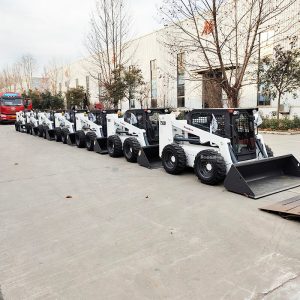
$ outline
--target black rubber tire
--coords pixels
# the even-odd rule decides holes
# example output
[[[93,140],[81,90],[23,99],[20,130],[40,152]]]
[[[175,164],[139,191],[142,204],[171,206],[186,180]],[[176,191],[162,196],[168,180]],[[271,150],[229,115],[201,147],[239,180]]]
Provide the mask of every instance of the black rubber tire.
[[[86,134],[86,147],[88,151],[93,151],[94,149],[94,144],[97,137],[96,133],[91,131]]]
[[[31,124],[29,124],[29,134],[32,135],[33,135],[33,125]]]
[[[135,163],[137,162],[138,154],[141,148],[141,146],[137,139],[133,137],[130,137],[125,140],[123,144],[123,153],[125,157],[128,162]]]
[[[268,157],[274,157],[274,154],[271,148],[267,145],[265,145]]]
[[[119,157],[123,156],[123,151],[122,142],[119,136],[115,135],[111,135],[113,136],[109,136],[107,140],[107,146],[108,154],[112,157]]]
[[[47,126],[43,126],[43,138],[46,139],[47,139],[47,132],[49,129],[49,127]]]
[[[61,142],[62,140],[62,129],[60,127],[56,127],[54,133],[55,137],[55,141],[57,142]]]
[[[75,142],[77,147],[80,148],[85,148],[86,146],[86,137],[84,131],[80,130],[78,131],[76,131],[75,136]]]
[[[30,124],[26,123],[25,126],[25,130],[26,134],[29,134],[30,132]]]
[[[15,123],[15,129],[18,133],[20,130],[20,125],[18,121],[16,122]]]
[[[224,181],[226,174],[226,164],[224,159],[221,154],[214,150],[207,149],[200,152],[197,155],[194,162],[194,170],[196,175],[201,182],[208,185],[216,185]]]
[[[177,144],[173,143],[168,145],[164,147],[162,154],[162,164],[166,172],[173,175],[177,175],[183,172],[186,167],[186,156],[183,148]]]
[[[44,129],[43,125],[39,125],[38,128],[38,135],[39,137],[43,137],[43,133]]]
[[[63,144],[67,144],[67,141],[69,133],[70,133],[68,129],[67,128],[63,128],[62,130],[62,134],[61,136],[62,142]]]

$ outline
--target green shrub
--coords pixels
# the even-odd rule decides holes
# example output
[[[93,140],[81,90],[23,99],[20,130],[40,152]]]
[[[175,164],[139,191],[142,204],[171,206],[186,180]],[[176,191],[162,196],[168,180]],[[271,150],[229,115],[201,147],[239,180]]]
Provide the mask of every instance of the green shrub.
[[[263,118],[263,122],[261,126],[259,127],[262,129],[266,129],[274,131],[278,130],[285,131],[292,129],[300,129],[300,118],[297,116],[296,115],[293,119],[285,118],[278,120],[276,119],[278,118],[267,118],[269,117]]]
[[[47,91],[41,92],[37,90],[30,90],[27,94],[25,93],[22,95],[26,98],[30,98],[32,102],[33,108],[34,109],[42,110],[51,109],[55,110],[58,109],[64,109],[65,107],[64,100],[61,93],[60,93],[56,95],[52,95],[50,91]]]

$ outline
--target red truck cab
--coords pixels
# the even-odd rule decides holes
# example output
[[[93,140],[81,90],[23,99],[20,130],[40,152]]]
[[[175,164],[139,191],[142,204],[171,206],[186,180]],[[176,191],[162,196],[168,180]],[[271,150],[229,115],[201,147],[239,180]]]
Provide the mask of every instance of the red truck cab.
[[[28,108],[24,106],[23,99],[20,93],[8,92],[0,92],[0,122],[15,122],[16,118],[16,112],[22,111],[23,109]]]

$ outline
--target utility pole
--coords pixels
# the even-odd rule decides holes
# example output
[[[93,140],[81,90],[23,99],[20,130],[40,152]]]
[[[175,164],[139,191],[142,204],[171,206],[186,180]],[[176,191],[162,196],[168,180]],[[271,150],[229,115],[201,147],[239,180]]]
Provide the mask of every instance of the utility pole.
[[[259,32],[258,35],[258,62],[257,79],[257,106],[259,106],[260,102],[259,104],[260,96],[260,72],[261,56],[261,32]]]

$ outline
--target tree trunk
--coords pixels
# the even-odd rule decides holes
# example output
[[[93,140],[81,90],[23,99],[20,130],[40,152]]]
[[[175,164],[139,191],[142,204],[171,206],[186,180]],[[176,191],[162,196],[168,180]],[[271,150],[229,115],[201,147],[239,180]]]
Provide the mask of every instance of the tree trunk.
[[[277,113],[277,120],[279,120],[279,114],[280,110],[281,100],[282,93],[279,93],[278,98]]]
[[[228,100],[228,107],[233,108],[237,108],[239,103],[238,96],[238,91],[236,89],[232,88],[228,89],[230,90],[225,90]]]

